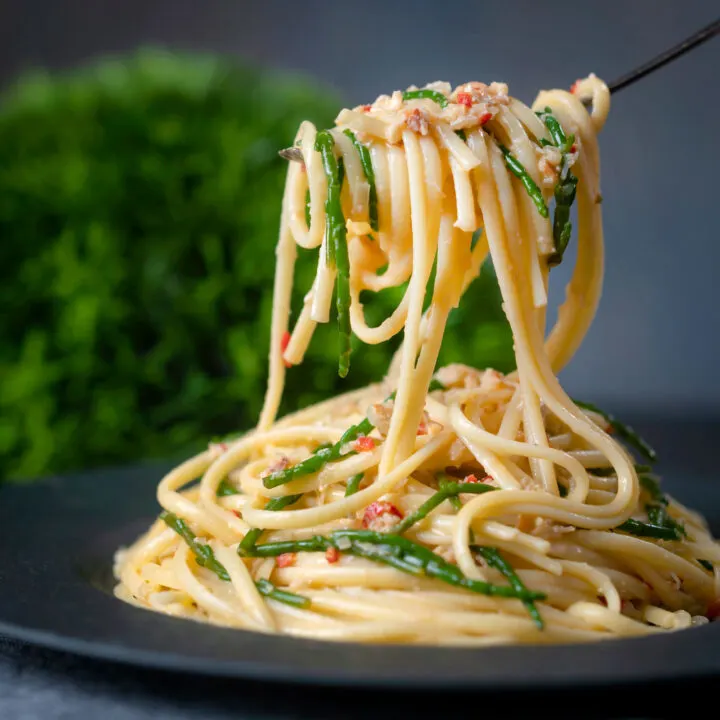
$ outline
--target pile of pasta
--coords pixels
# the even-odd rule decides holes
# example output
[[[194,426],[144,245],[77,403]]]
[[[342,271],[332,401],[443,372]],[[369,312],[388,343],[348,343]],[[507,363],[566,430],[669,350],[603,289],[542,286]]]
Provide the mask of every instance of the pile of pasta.
[[[609,92],[593,74],[570,89],[541,92],[531,108],[509,95],[506,84],[470,82],[453,89],[443,82],[379,97],[373,104],[342,110],[330,131],[303,122],[291,149],[277,252],[267,394],[256,429],[215,443],[162,478],[157,491],[162,513],[146,534],[116,555],[117,597],[157,612],[242,629],[334,640],[468,645],[581,641],[665,632],[707,622],[718,610],[720,550],[702,517],[664,493],[652,467],[656,453],[628,427],[596,407],[569,398],[556,378],[588,332],[600,298],[603,272],[603,242],[597,134],[608,116]],[[372,345],[402,334],[402,343],[385,377],[378,383],[278,419],[286,372],[298,372],[317,325],[337,316],[341,376],[351,371],[351,336]],[[489,255],[494,266],[513,336],[517,370],[507,375],[459,364],[436,368],[447,319]],[[573,237],[577,247],[575,266],[554,326],[547,328],[548,281]],[[290,301],[297,247],[317,251],[317,272],[298,317],[291,318]],[[389,288],[403,288],[404,296],[391,315],[374,328],[365,320],[363,298]]]

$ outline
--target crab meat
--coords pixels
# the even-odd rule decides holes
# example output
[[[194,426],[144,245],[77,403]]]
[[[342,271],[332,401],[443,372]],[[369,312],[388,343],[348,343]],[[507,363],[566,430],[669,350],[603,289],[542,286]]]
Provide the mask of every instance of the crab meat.
[[[535,522],[535,526],[531,531],[532,535],[549,539],[558,538],[566,534],[574,532],[577,528],[570,526],[556,523],[546,518],[536,518]]]
[[[414,132],[424,136],[428,134],[429,130],[429,125],[427,115],[422,111],[416,108],[406,115],[405,121],[408,128]]]
[[[492,369],[488,369],[483,372],[480,384],[480,391],[487,393],[501,388],[504,384],[504,376],[500,373]]]
[[[471,95],[475,101],[486,100],[489,94],[489,89],[487,84],[475,81],[466,83],[458,87],[455,94],[466,93]]]
[[[470,389],[479,387],[481,380],[481,373],[476,369],[466,365],[458,363],[454,363],[444,367],[437,371],[436,376],[438,380],[447,388],[461,388]]]
[[[362,523],[364,528],[379,532],[388,532],[396,523],[404,517],[401,511],[392,503],[385,501],[376,501],[367,507],[363,515]]]
[[[509,102],[508,94],[509,90],[507,83],[492,82],[487,90],[496,103],[507,105]]]
[[[285,469],[289,466],[290,462],[289,457],[283,456],[259,474],[262,479],[263,479],[275,473]]]
[[[372,405],[369,409],[367,414],[370,421],[375,427],[382,437],[386,436],[389,429],[393,408],[393,402],[389,401],[386,403],[379,403]]]

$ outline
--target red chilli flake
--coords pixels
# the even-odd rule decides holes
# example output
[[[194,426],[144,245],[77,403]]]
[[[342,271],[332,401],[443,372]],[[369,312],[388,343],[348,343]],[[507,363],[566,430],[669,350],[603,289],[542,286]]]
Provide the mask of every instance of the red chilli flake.
[[[340,558],[340,554],[339,550],[335,547],[329,547],[326,551],[325,555],[327,562],[331,564],[338,562]]]
[[[278,568],[282,568],[289,567],[294,565],[296,561],[296,553],[285,553],[277,556],[276,560],[276,564]]]
[[[371,105],[366,105],[368,104],[361,106],[362,111],[366,113],[370,111],[371,109]]]
[[[480,481],[476,476],[475,474],[469,474],[463,478],[463,482],[466,483],[479,483]]]
[[[287,330],[283,335],[281,341],[281,355],[285,355],[284,354],[289,344],[291,337],[290,333]],[[292,367],[292,364],[282,358],[286,368]]]
[[[575,153],[577,148],[576,144],[573,144],[570,149],[571,154],[572,153]]]
[[[580,80],[576,80],[570,88],[570,92],[574,94],[578,91],[578,87],[581,81]]]
[[[473,104],[473,99],[471,93],[462,92],[458,92],[456,96],[456,103],[463,105],[468,108],[471,108]]]
[[[421,421],[418,427],[417,434],[419,436],[427,435],[428,433],[428,426],[426,422],[425,421]]]
[[[714,620],[720,617],[720,598],[719,598],[710,603],[707,609],[705,615],[709,620]]]
[[[485,124],[493,118],[492,113],[487,113],[483,114],[480,118],[479,123],[480,121],[480,126]]]
[[[376,501],[369,505],[364,512],[362,523],[364,528],[370,528],[378,518],[386,515],[390,515],[402,519],[403,516],[399,509],[390,502],[382,501]]]
[[[368,452],[374,450],[376,446],[375,440],[371,437],[365,436],[360,436],[354,443],[353,448],[358,452]]]

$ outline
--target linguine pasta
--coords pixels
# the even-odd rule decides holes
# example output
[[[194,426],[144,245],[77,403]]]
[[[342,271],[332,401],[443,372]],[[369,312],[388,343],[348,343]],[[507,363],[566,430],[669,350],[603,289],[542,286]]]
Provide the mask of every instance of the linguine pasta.
[[[275,276],[268,388],[258,427],[244,435],[213,444],[163,477],[156,494],[164,512],[147,533],[116,556],[117,596],[142,607],[175,616],[251,630],[334,640],[472,645],[524,642],[584,641],[665,632],[708,621],[720,589],[720,550],[702,517],[664,494],[651,470],[655,452],[612,416],[568,397],[556,378],[589,330],[601,294],[603,250],[598,140],[610,106],[607,86],[593,74],[567,90],[542,91],[531,108],[509,96],[505,84],[430,85],[379,97],[374,104],[343,110],[329,132],[303,122],[294,143],[302,162],[290,162],[284,197]],[[402,332],[402,343],[383,381],[277,419],[287,368],[300,364],[318,323],[327,323],[337,314],[341,347],[340,373],[349,372],[351,332],[363,343],[382,343]],[[494,265],[514,339],[517,370],[507,375],[458,364],[435,368],[447,320],[489,254]],[[547,288],[552,268],[561,261],[572,231],[570,207],[577,202],[577,260],[555,326],[546,328]],[[290,331],[290,299],[297,246],[318,250],[317,274]],[[366,322],[363,295],[402,286],[405,294],[391,315],[374,328]]]

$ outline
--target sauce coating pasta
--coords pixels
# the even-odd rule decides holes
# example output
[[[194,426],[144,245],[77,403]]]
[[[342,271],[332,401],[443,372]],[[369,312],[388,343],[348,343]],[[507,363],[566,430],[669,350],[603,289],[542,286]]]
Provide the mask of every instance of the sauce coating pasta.
[[[226,626],[331,640],[473,645],[506,643],[587,641],[664,632],[706,622],[718,598],[720,551],[703,518],[666,495],[652,471],[656,453],[630,429],[593,406],[570,399],[556,378],[588,332],[602,292],[603,250],[598,135],[610,110],[607,86],[593,74],[567,90],[542,91],[531,108],[509,95],[506,84],[469,82],[454,89],[444,82],[379,97],[373,104],[342,110],[330,131],[303,122],[294,143],[300,161],[290,163],[283,201],[274,290],[268,389],[257,427],[245,435],[214,444],[164,477],[157,488],[162,515],[142,538],[116,555],[117,597],[151,610]],[[383,381],[277,419],[286,373],[300,363],[318,325],[337,316],[340,345],[339,373],[352,372],[351,335],[372,345],[402,334],[402,343]],[[435,368],[447,320],[488,256],[492,258],[514,340],[517,370],[509,375],[459,364]],[[577,244],[576,264],[554,327],[546,328],[548,279],[571,241]],[[317,273],[291,329],[290,299],[297,246],[318,251]],[[405,294],[391,315],[374,328],[365,321],[362,296],[400,286]]]

